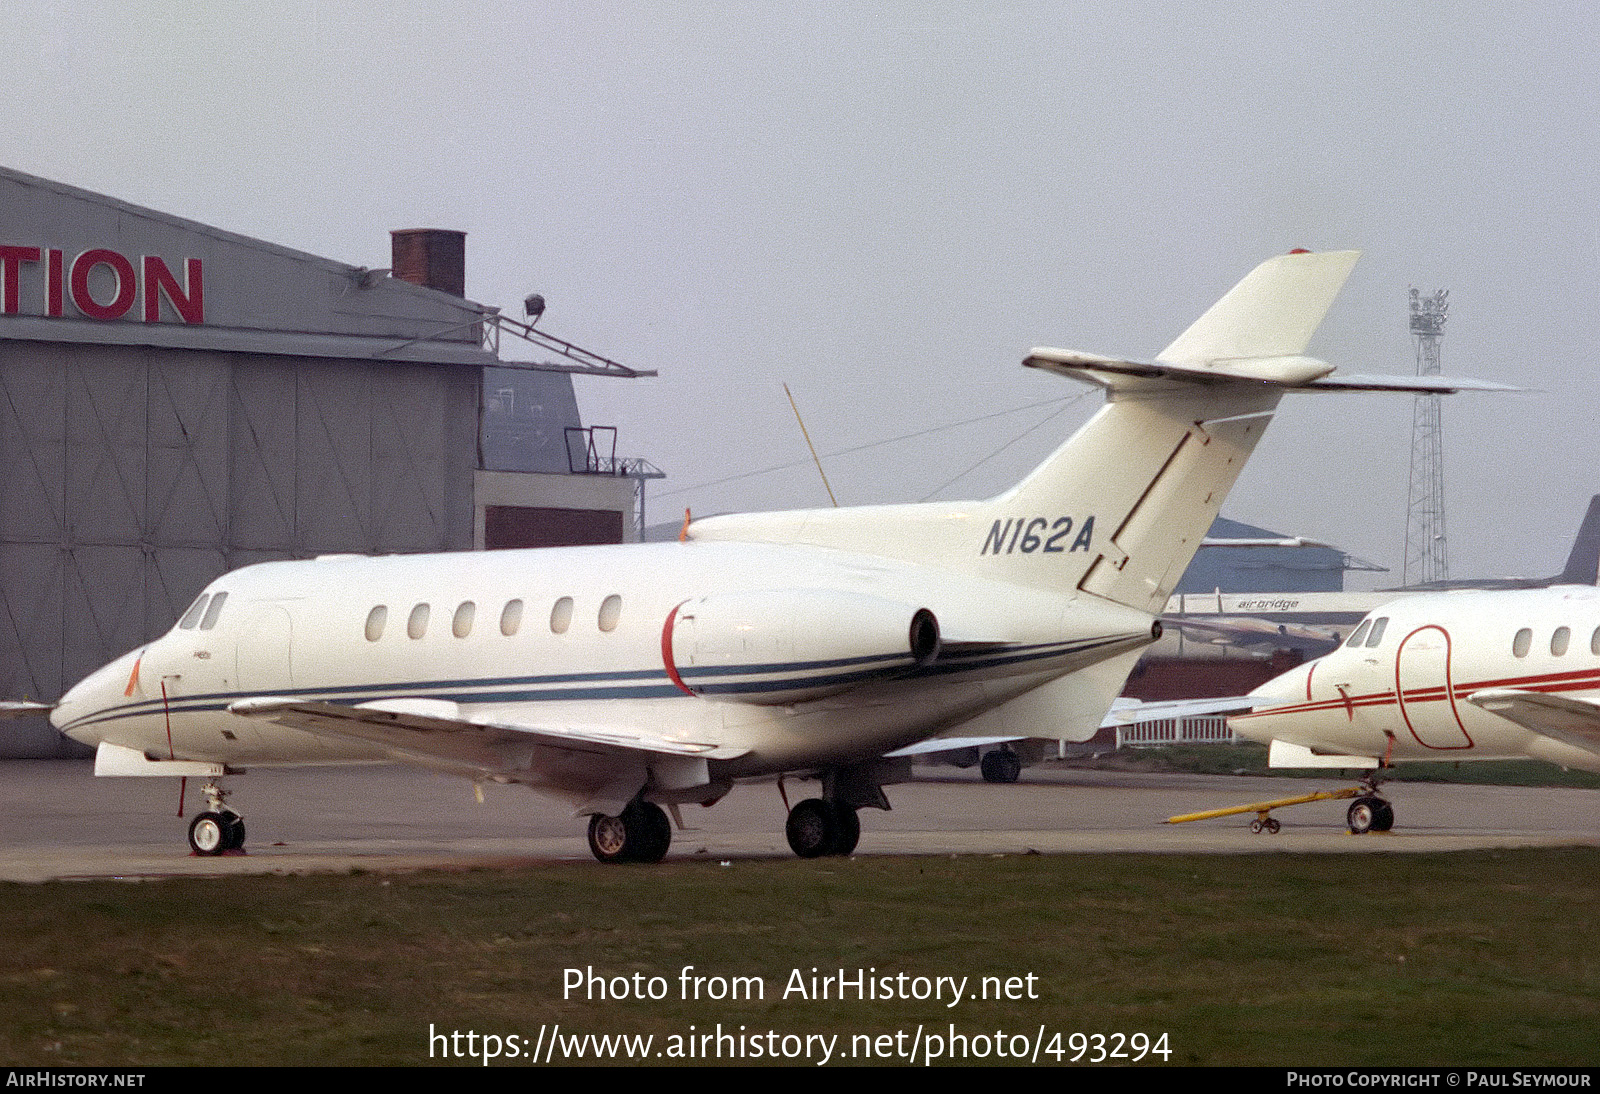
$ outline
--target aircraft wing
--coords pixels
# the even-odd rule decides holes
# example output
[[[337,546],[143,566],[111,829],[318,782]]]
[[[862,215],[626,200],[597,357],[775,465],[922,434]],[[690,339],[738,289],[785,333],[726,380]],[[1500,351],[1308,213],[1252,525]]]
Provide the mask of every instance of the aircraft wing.
[[[1338,630],[1299,623],[1275,623],[1265,618],[1238,616],[1224,616],[1204,618],[1176,615],[1162,615],[1162,625],[1176,627],[1188,636],[1214,644],[1239,646],[1265,644],[1281,648],[1308,650],[1322,650],[1338,642],[1342,636]]]
[[[1468,701],[1479,707],[1509,720],[1529,730],[1591,753],[1600,754],[1600,703],[1590,700],[1512,689],[1488,689],[1468,695]]]
[[[441,700],[417,699],[382,700],[356,705],[273,697],[239,700],[228,707],[231,714],[260,719],[317,735],[362,740],[387,748],[399,759],[487,773],[535,771],[558,777],[580,759],[600,768],[659,759],[724,760],[744,755],[747,750],[706,743],[666,738],[607,726],[535,726],[461,716],[457,703]]]
[[[982,747],[987,747],[1016,742],[1027,738],[1020,736],[967,736],[963,737],[935,737],[924,740],[886,754],[887,758],[900,758],[933,755]]]

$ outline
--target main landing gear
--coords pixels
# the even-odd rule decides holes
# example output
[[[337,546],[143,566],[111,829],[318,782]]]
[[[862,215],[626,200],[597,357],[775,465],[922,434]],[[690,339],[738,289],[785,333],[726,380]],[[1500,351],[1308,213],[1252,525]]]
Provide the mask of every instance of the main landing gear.
[[[610,816],[598,813],[591,815],[588,831],[590,850],[601,863],[621,863],[626,862],[653,863],[661,861],[669,849],[672,837],[671,823],[666,814],[658,805],[637,798],[627,805],[620,816]]]
[[[800,800],[789,812],[786,824],[786,835],[792,850],[800,857],[811,858],[833,855],[850,855],[856,848],[862,831],[856,808],[822,798]]]
[[[224,803],[229,792],[215,782],[209,782],[201,789],[208,801],[208,808],[193,818],[188,831],[188,841],[194,855],[216,856],[231,852],[243,852],[246,835],[245,823],[241,815]]]
[[[992,783],[1014,783],[1018,780],[1022,767],[1021,758],[1008,747],[990,751],[983,755],[980,766],[981,774],[985,781]]]
[[[861,834],[861,825],[857,810],[867,807],[888,810],[890,805],[882,789],[883,779],[896,776],[892,770],[881,765],[866,764],[826,769],[819,774],[823,789],[822,797],[803,799],[789,809],[785,829],[787,839],[793,852],[803,858],[850,855],[856,850]],[[784,782],[780,779],[779,788],[787,805]]]

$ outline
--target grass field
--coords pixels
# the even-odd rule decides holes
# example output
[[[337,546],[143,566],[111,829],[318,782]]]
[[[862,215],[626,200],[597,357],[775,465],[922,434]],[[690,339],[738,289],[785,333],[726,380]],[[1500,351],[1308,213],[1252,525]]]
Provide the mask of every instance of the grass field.
[[[832,1062],[856,1062],[868,1043],[907,1052],[915,1030],[969,1036],[968,1053],[1017,1048],[1043,1030],[1041,1063],[1071,1062],[1075,1033],[1167,1035],[1170,1064],[1595,1064],[1600,1056],[1600,850],[1578,849],[1429,855],[1041,856],[698,862],[639,868],[568,864],[523,871],[0,885],[0,1059],[9,1064],[428,1064],[429,1030],[535,1038],[556,1022],[564,1034],[650,1034],[652,1064],[693,1033],[839,1034]],[[960,1001],[783,998],[796,969],[809,986],[811,972],[965,978],[974,994],[984,976],[1021,998]],[[602,977],[660,977],[661,1000],[563,998],[566,969],[591,969]],[[683,967],[705,976],[761,978],[763,999],[681,1000]]]

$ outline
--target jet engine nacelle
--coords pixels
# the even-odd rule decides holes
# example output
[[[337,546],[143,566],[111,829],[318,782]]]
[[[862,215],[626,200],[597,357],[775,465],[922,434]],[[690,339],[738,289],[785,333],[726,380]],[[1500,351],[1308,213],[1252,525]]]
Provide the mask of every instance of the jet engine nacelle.
[[[668,675],[681,690],[702,697],[762,704],[786,704],[835,694],[871,682],[902,676],[935,660],[940,650],[939,624],[931,610],[871,596],[830,590],[774,590],[708,596],[685,601],[667,615],[662,634],[662,656]]]

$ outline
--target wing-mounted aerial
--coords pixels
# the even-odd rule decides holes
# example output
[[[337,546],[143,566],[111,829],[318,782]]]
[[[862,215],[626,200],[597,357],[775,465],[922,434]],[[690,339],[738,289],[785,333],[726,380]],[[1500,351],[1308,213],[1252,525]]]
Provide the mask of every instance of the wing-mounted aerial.
[[[398,760],[480,779],[524,783],[565,794],[578,803],[578,812],[619,812],[644,787],[661,800],[716,800],[728,788],[712,779],[708,762],[745,756],[747,749],[658,736],[605,726],[529,726],[492,718],[464,716],[456,702],[431,699],[393,699],[354,705],[263,696],[231,703],[229,713],[263,720],[321,736],[361,740],[382,746]]]

